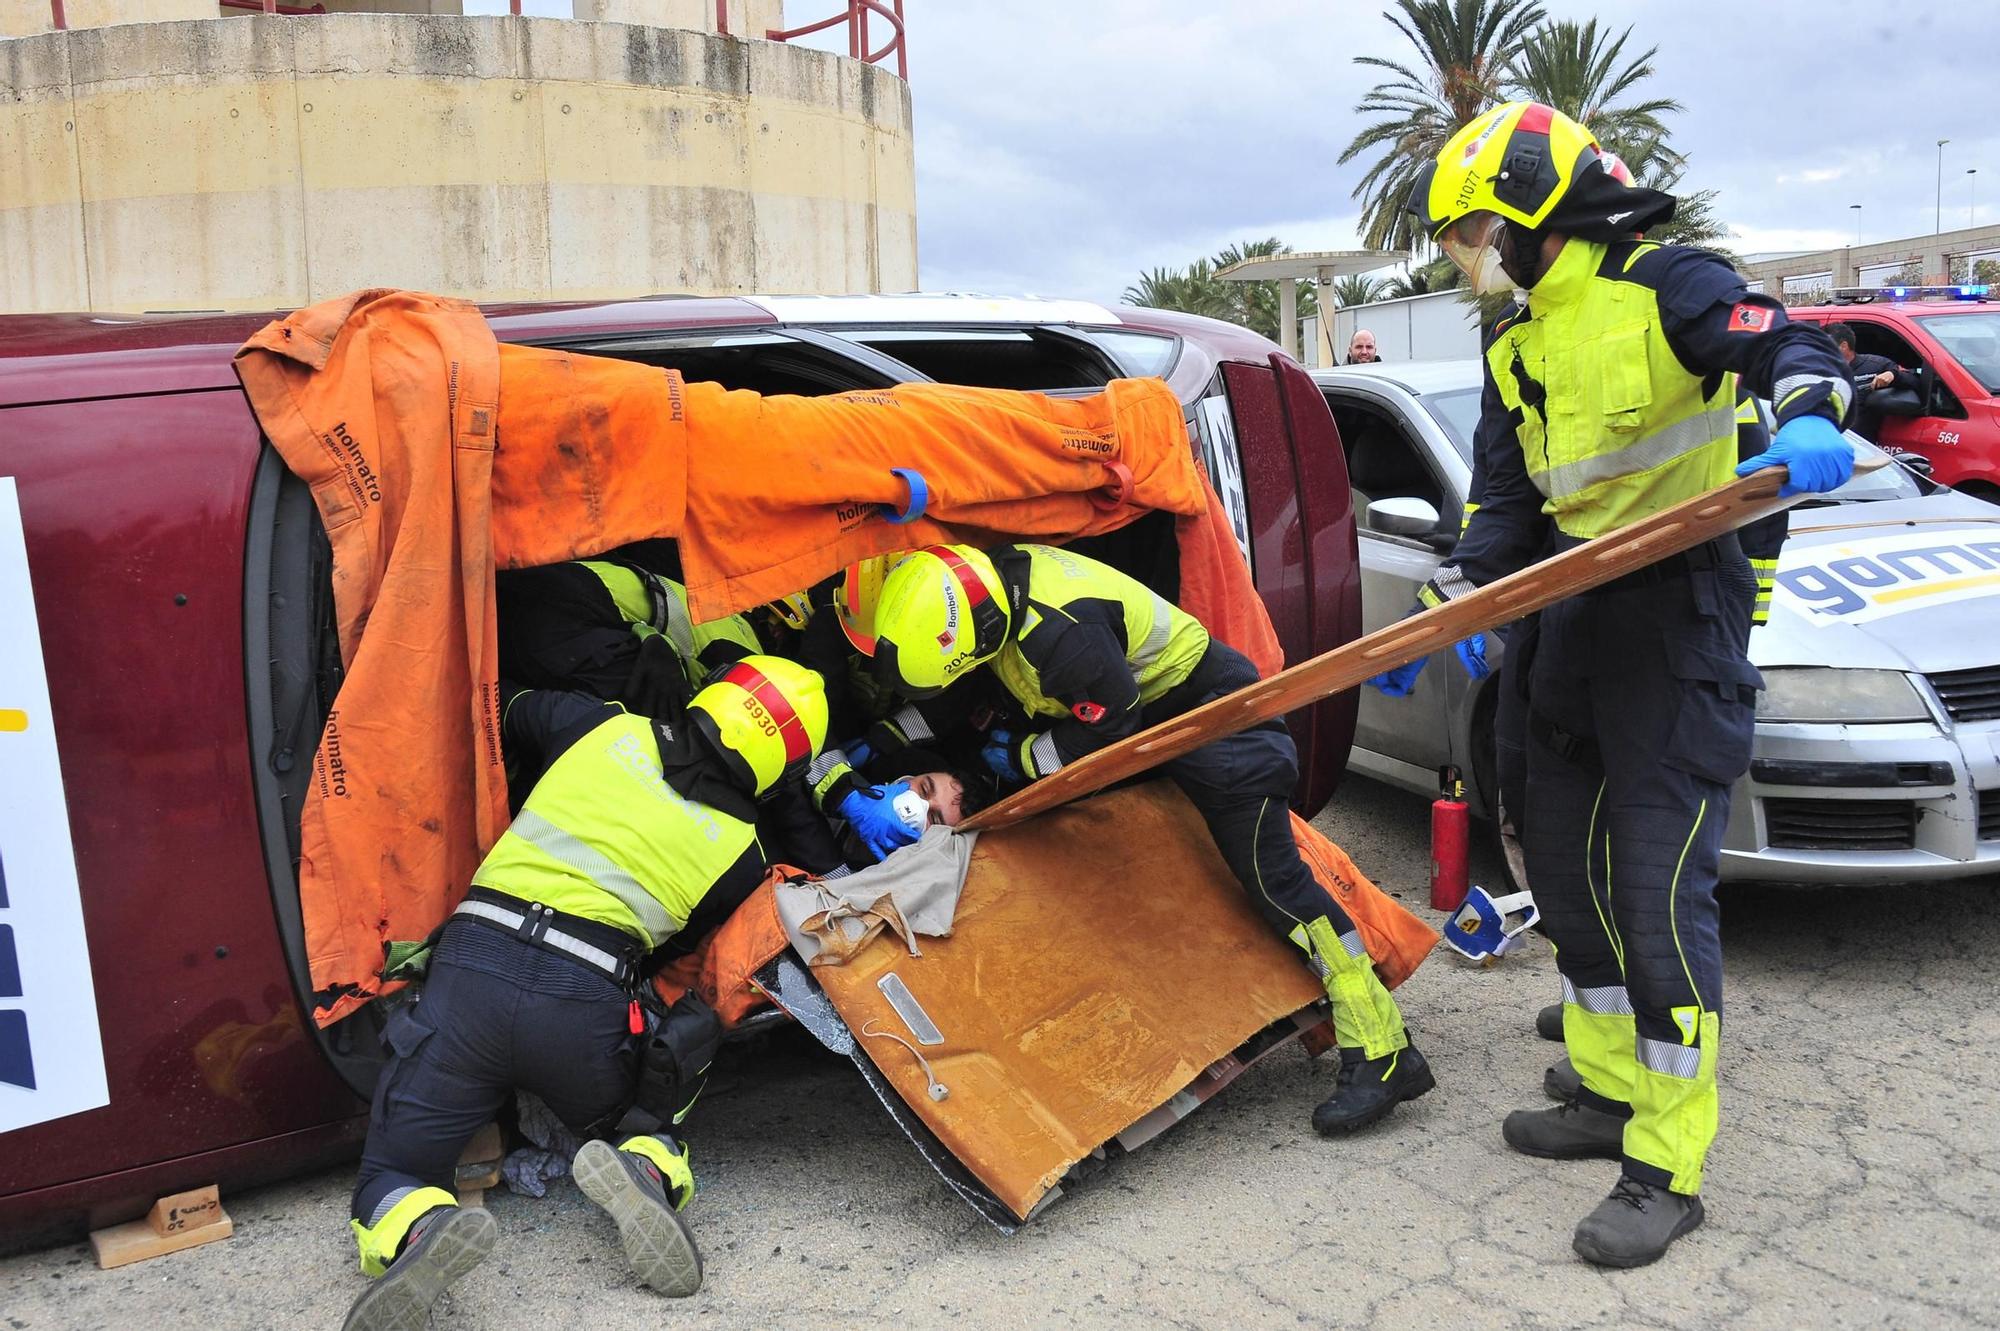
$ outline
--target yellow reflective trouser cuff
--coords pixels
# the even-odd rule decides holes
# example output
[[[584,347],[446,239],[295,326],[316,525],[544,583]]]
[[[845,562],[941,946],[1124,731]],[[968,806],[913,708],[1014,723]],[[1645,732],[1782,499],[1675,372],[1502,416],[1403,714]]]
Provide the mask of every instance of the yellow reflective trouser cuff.
[[[403,1197],[372,1227],[357,1220],[349,1221],[358,1245],[362,1272],[370,1278],[380,1277],[395,1259],[412,1225],[425,1214],[441,1206],[457,1207],[457,1199],[452,1193],[436,1187],[420,1187]]]
[[[1360,1048],[1369,1060],[1386,1057],[1409,1045],[1399,1009],[1374,970],[1373,964],[1355,932],[1340,936],[1329,919],[1322,916],[1291,929],[1291,940],[1305,951],[1320,976],[1330,1001],[1337,1042],[1344,1048]]]
[[[1754,604],[1752,622],[1753,626],[1761,626],[1768,622],[1771,606],[1778,560],[1751,559],[1750,563],[1756,579],[1756,596]]]
[[[1718,1131],[1719,1103],[1715,1072],[1719,1041],[1719,1017],[1712,1012],[1699,1016],[1699,1039],[1694,1045],[1644,1039],[1637,1042],[1632,1104],[1634,1113],[1625,1130],[1624,1149],[1626,1156],[1672,1174],[1670,1190],[1689,1195],[1700,1192],[1705,1156]]]
[[[1564,985],[1564,1039],[1567,1053],[1586,1087],[1596,1095],[1622,1104],[1632,1100],[1635,1035],[1634,1017],[1623,986],[1609,986],[1599,989],[1574,990],[1565,978]]]
[[[676,1210],[684,1209],[693,1198],[696,1185],[689,1158],[690,1151],[687,1145],[651,1135],[633,1136],[620,1144],[617,1149],[641,1156],[659,1168],[667,1186],[667,1195]]]

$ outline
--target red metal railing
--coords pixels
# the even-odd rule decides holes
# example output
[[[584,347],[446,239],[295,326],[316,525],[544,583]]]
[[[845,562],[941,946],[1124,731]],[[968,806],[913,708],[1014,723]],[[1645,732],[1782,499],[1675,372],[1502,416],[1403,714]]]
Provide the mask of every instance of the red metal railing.
[[[822,31],[843,23],[847,25],[850,57],[869,63],[880,63],[892,53],[895,57],[898,76],[907,80],[907,52],[902,0],[892,0],[887,5],[878,0],[847,0],[844,11],[821,21],[791,30],[767,30],[765,38],[781,42]],[[879,50],[870,50],[869,26],[871,13],[888,23],[891,36]],[[724,5],[718,0],[718,18]]]

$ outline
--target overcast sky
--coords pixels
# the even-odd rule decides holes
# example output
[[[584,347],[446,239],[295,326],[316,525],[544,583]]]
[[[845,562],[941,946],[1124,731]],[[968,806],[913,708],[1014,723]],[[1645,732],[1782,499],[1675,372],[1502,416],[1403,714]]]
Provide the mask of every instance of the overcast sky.
[[[1382,19],[1380,0],[906,0],[917,159],[921,283],[928,288],[1114,299],[1146,268],[1181,264],[1233,240],[1278,235],[1300,250],[1355,247],[1359,164],[1335,163],[1359,123],[1351,109],[1380,72],[1352,63],[1356,54],[1407,58],[1410,48]],[[1932,231],[1938,138],[1944,138],[1943,226],[1966,226],[1970,166],[1980,222],[2000,220],[1999,4],[1829,0],[1543,0],[1549,14],[1635,28],[1631,50],[1659,46],[1651,92],[1676,98],[1686,109],[1671,120],[1675,146],[1690,157],[1688,186],[1716,189],[1738,254],[1850,243],[1859,202],[1863,239],[1887,239]],[[790,0],[793,19],[814,6]]]

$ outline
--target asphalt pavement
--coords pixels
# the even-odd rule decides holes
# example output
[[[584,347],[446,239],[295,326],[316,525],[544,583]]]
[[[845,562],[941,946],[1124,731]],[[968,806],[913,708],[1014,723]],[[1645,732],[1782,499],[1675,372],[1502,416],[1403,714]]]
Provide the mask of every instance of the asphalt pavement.
[[[1708,1222],[1651,1269],[1604,1273],[1572,1256],[1570,1230],[1612,1184],[1615,1164],[1542,1162],[1505,1151],[1497,1127],[1506,1110],[1539,1104],[1542,1071],[1560,1052],[1532,1036],[1532,1013],[1558,994],[1552,958],[1542,943],[1493,970],[1464,969],[1440,953],[1399,994],[1412,1031],[1434,1064],[1440,1087],[1372,1132],[1337,1143],[1310,1134],[1310,1108],[1333,1089],[1333,1068],[1291,1047],[1264,1061],[1186,1122],[1070,1193],[1013,1238],[998,1234],[951,1196],[887,1119],[845,1061],[822,1054],[796,1033],[729,1055],[700,1103],[692,1135],[701,1192],[689,1212],[707,1259],[707,1282],[694,1298],[669,1303],[635,1285],[607,1221],[564,1180],[539,1202],[498,1190],[487,1195],[501,1232],[495,1254],[437,1309],[437,1328],[630,1326],[941,1327],[1725,1327],[1781,1331],[2000,1325],[2000,1021],[1993,970],[2000,959],[2000,878],[1887,890],[1725,890],[1728,990],[1721,1069],[1723,1132],[1708,1161]],[[361,1284],[345,1219],[350,1169],[224,1198],[238,1229],[230,1241],[103,1273],[82,1244],[0,1261],[0,1323],[9,1328],[336,1327]],[[1319,823],[1384,887],[1421,909],[1427,861],[1425,801],[1352,778]]]

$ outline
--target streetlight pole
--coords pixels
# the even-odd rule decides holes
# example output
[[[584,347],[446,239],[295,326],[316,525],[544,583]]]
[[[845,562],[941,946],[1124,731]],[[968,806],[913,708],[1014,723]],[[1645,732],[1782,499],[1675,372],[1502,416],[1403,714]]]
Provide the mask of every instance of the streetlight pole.
[[[1942,148],[1948,144],[1951,140],[1942,138],[1936,141],[1937,147],[1937,176],[1936,209],[1934,219],[1934,234],[1941,233],[1941,191],[1942,169]]]
[[[1863,206],[1859,203],[1853,203],[1848,206],[1854,217],[1855,233],[1855,245],[1859,246],[1861,239],[1861,211]]]
[[[1976,178],[1977,168],[1968,168],[1966,173],[1968,177],[1968,229],[1972,228],[1975,224],[1976,188]]]

